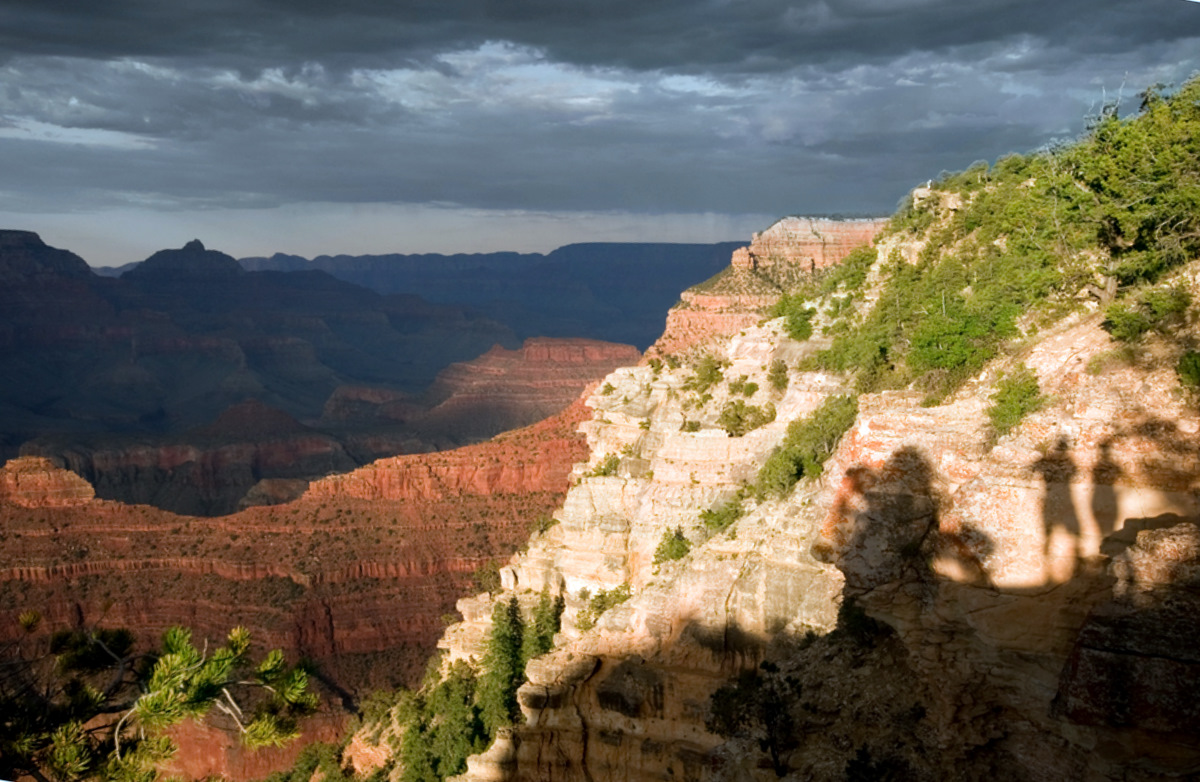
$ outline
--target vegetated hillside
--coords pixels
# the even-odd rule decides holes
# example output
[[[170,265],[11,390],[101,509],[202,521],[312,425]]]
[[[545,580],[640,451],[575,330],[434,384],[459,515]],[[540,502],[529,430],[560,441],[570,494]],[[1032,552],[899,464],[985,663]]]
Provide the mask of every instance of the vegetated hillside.
[[[663,313],[676,301],[679,291],[711,275],[725,265],[737,242],[709,244],[624,243],[587,243],[567,245],[547,254],[495,253],[444,256],[439,254],[350,256],[320,256],[310,261],[299,257],[277,254],[269,258],[245,258],[240,261],[246,269],[291,271],[317,269],[384,294],[413,294],[436,303],[470,306],[512,329],[519,338],[538,336],[580,337],[632,344],[643,350],[661,333]]]
[[[391,773],[396,779],[521,780],[629,779],[798,780],[1188,780],[1200,773],[1198,582],[1200,545],[1197,295],[1200,285],[1200,79],[1166,98],[1152,91],[1136,119],[1104,115],[1077,144],[977,167],[918,190],[874,245],[826,271],[801,277],[768,322],[691,352],[614,372],[590,399],[589,456],[551,526],[501,572],[504,590],[458,602],[464,620],[444,634],[441,673],[416,694],[379,699],[342,758],[362,773]]]

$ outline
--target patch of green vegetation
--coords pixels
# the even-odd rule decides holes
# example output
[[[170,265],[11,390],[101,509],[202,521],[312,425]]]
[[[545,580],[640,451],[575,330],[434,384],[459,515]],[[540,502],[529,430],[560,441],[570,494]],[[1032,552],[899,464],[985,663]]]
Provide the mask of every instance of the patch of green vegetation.
[[[697,420],[693,420],[685,419],[680,426],[680,432],[696,432],[701,430],[701,422]]]
[[[480,682],[467,662],[459,661],[452,665],[443,677],[436,666],[431,666],[431,672],[421,690],[415,693],[401,692],[394,714],[404,727],[396,759],[403,770],[398,779],[402,782],[438,782],[465,770],[467,756],[482,751],[488,744],[492,735],[485,726],[478,701]]]
[[[629,584],[622,584],[610,590],[601,590],[590,598],[586,592],[581,593],[581,598],[587,601],[587,606],[579,612],[576,623],[578,628],[585,631],[593,628],[600,616],[608,610],[628,600],[631,595]]]
[[[747,397],[751,397],[758,391],[758,387],[757,383],[750,381],[746,375],[742,375],[736,379],[729,382],[729,390],[731,394],[739,394]]]
[[[684,558],[691,550],[691,543],[685,536],[680,526],[673,529],[665,531],[661,540],[656,549],[653,560],[653,564],[658,565],[664,562],[675,561]]]
[[[1200,389],[1200,352],[1189,350],[1182,355],[1176,367],[1177,373],[1183,386],[1191,390]]]
[[[706,528],[714,533],[723,532],[744,515],[745,512],[741,502],[742,498],[740,494],[730,502],[717,508],[705,510],[700,513],[700,519]]]
[[[600,391],[601,395],[611,395],[615,390],[615,388],[611,382],[606,382],[602,387]]]
[[[807,418],[794,420],[789,425],[783,444],[774,450],[759,472],[754,490],[758,497],[774,496],[779,497],[787,494],[802,476],[815,477],[821,473],[823,463],[833,452],[842,435],[852,426],[858,414],[858,398],[851,396],[831,396]]]
[[[704,354],[697,362],[693,370],[693,375],[684,384],[684,388],[702,395],[723,379],[723,369],[726,364],[710,354]]]
[[[1164,332],[1179,322],[1191,303],[1191,295],[1180,285],[1157,288],[1141,288],[1108,307],[1105,312],[1106,317],[1103,325],[1116,340],[1124,342],[1135,342],[1151,331]]]
[[[895,215],[888,230],[921,235],[926,241],[919,258],[911,264],[897,255],[884,260],[885,283],[876,306],[860,323],[840,334],[815,363],[824,369],[854,372],[859,391],[905,387],[916,382],[936,400],[951,392],[1021,334],[1021,327],[1040,322],[1047,313],[1061,314],[1075,305],[1081,292],[1104,288],[1111,279],[1120,285],[1118,299],[1107,312],[1114,337],[1134,339],[1178,314],[1179,297],[1145,291],[1167,271],[1200,254],[1200,157],[1195,144],[1200,135],[1200,78],[1193,78],[1172,96],[1153,89],[1146,93],[1140,115],[1124,121],[1107,111],[1080,141],[1031,154],[1006,156],[990,167],[981,163],[935,182],[931,194],[916,205],[910,201]]]
[[[749,405],[742,400],[733,400],[726,403],[722,409],[717,422],[731,437],[740,437],[775,420],[776,412],[774,404],[770,403],[764,406]]]
[[[789,381],[788,369],[786,363],[781,359],[774,359],[769,366],[767,379],[773,390],[780,392],[784,391],[788,387]]]
[[[792,709],[801,694],[799,683],[790,677],[781,675],[777,666],[769,662],[763,662],[757,670],[744,671],[736,678],[714,692],[710,699],[709,712],[705,724],[709,732],[729,738],[752,739],[769,757],[776,775],[782,778],[788,771],[787,759],[790,753],[800,746],[800,731],[792,716]]]
[[[1001,378],[997,384],[997,390],[991,397],[991,404],[986,412],[995,438],[1004,436],[1017,426],[1024,417],[1044,405],[1046,398],[1041,395],[1037,375],[1023,365]]]
[[[820,281],[819,294],[825,296],[840,290],[852,295],[861,291],[864,286],[870,269],[878,260],[878,252],[873,246],[863,246],[853,250],[838,264],[830,268]]]
[[[798,341],[804,341],[810,338],[813,332],[812,321],[816,314],[816,310],[806,305],[807,298],[803,292],[782,296],[769,312],[769,318],[785,318],[784,328],[789,337]]]
[[[585,475],[593,477],[608,477],[616,474],[620,466],[620,456],[616,454],[608,454],[589,472]]]

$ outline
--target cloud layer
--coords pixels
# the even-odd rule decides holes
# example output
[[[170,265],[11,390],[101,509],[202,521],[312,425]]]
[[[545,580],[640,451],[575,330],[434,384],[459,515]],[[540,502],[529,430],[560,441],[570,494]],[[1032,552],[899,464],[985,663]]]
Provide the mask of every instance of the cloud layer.
[[[772,0],[588,0],[289,1],[217,0],[181,3],[8,0],[0,10],[0,214],[86,212],[103,209],[181,210],[270,208],[309,204],[400,204],[512,211],[754,214],[887,212],[912,184],[948,169],[1075,134],[1106,98],[1136,108],[1136,92],[1153,82],[1177,82],[1191,74],[1200,45],[1200,6],[1180,0],[1031,2],[1027,0],[831,0],[789,3]]]

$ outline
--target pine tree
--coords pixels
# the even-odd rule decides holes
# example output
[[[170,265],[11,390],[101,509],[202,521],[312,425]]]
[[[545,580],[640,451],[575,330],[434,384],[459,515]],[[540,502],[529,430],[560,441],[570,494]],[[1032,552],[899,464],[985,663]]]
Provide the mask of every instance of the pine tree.
[[[551,597],[548,586],[542,590],[533,615],[533,622],[526,628],[521,658],[524,663],[553,649],[553,637],[561,628],[561,616],[566,605],[562,596]]]
[[[277,649],[256,664],[250,657],[250,633],[243,628],[233,628],[222,647],[197,649],[187,628],[173,627],[164,634],[161,653],[136,653],[132,635],[124,630],[80,629],[55,633],[47,644],[34,635],[41,618],[36,612],[28,611],[19,620],[26,636],[1,650],[6,660],[0,679],[0,775],[13,778],[25,775],[71,780],[97,779],[155,780],[157,764],[172,754],[173,744],[163,731],[187,718],[201,719],[214,707],[235,723],[247,747],[280,746],[299,734],[298,719],[316,709],[318,699],[308,688],[308,672],[288,666]]]
[[[476,693],[476,678],[466,662],[458,661],[452,665],[446,676],[433,691],[428,701],[428,712],[434,720],[428,733],[428,745],[432,756],[434,771],[439,779],[459,774],[466,769],[466,757],[486,748],[487,738],[475,699]]]
[[[513,723],[520,715],[515,693],[523,680],[522,643],[524,632],[524,625],[516,596],[505,602],[498,602],[493,611],[493,625],[482,664],[483,672],[479,681],[478,702],[483,722],[489,736],[494,736],[496,729]]]

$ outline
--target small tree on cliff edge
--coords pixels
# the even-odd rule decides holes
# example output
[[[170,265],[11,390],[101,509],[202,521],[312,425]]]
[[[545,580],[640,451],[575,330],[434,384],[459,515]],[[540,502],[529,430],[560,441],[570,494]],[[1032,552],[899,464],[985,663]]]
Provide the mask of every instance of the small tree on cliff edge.
[[[533,614],[533,621],[525,630],[522,651],[522,667],[531,659],[546,653],[552,649],[554,636],[561,628],[561,617],[565,607],[564,599],[561,595],[552,597],[547,586],[542,591]]]
[[[298,735],[298,719],[316,709],[317,698],[308,688],[307,672],[287,665],[277,649],[256,664],[249,657],[250,634],[243,628],[234,628],[221,648],[199,650],[192,644],[190,631],[176,626],[165,633],[161,653],[135,653],[132,633],[123,630],[79,629],[56,633],[46,642],[33,636],[41,618],[36,612],[24,612],[19,619],[25,636],[4,648],[0,663],[0,777],[28,775],[40,780],[155,780],[157,764],[171,756],[175,748],[162,731],[186,718],[201,719],[214,707],[226,714],[239,728],[243,743],[250,747],[282,745]]]
[[[492,617],[493,623],[482,665],[483,671],[479,681],[478,700],[483,721],[489,735],[494,735],[497,728],[512,724],[520,715],[515,693],[523,680],[524,668],[522,657],[522,646],[524,626],[519,605],[515,596],[506,602],[499,602],[495,605]]]

